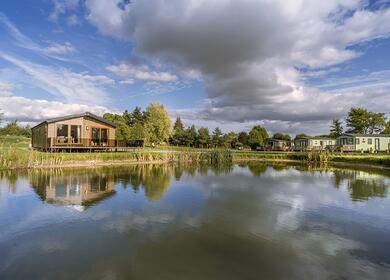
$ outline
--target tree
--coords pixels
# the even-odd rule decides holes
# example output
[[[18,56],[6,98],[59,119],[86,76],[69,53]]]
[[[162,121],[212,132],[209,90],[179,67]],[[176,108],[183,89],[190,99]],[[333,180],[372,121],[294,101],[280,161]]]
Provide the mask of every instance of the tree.
[[[190,126],[192,127],[188,127],[185,131],[184,136],[184,144],[187,146],[191,146],[192,148],[195,144],[197,137],[197,133],[196,129],[194,125]]]
[[[4,127],[0,129],[0,134],[5,135],[13,135],[18,136],[31,137],[31,128],[29,125],[25,126],[20,126],[16,120],[9,123]]]
[[[383,129],[382,134],[390,134],[390,121],[388,121],[386,125],[384,131]]]
[[[210,138],[209,129],[205,127],[202,127],[198,129],[198,133],[197,142],[198,146],[203,148],[208,146],[210,143]]]
[[[213,132],[212,137],[212,142],[215,147],[219,147],[222,146],[223,142],[223,137],[222,139],[223,134],[220,128],[218,127],[216,127]]]
[[[334,119],[332,122],[331,128],[330,131],[330,136],[334,138],[340,137],[343,132],[343,129],[341,121],[338,119]]]
[[[346,132],[353,133],[358,133],[369,134],[378,133],[382,132],[386,124],[386,119],[384,113],[376,113],[370,112],[363,108],[355,107],[350,109],[346,120],[347,126],[350,129]]]
[[[234,132],[230,132],[226,134],[223,137],[224,146],[230,148],[235,148],[237,143],[238,143],[238,134]]]
[[[159,144],[168,141],[171,132],[172,124],[171,120],[169,117],[168,113],[165,109],[163,105],[158,103],[151,103],[146,110],[147,121],[146,122],[146,127],[148,135],[148,139],[150,143],[154,143]]]
[[[297,134],[295,138],[295,139],[306,138],[310,137],[310,136],[304,133],[299,133],[301,134]]]
[[[116,132],[116,139],[119,140],[125,141],[130,139],[131,135],[131,133],[130,129],[125,120],[123,116],[117,114],[105,113],[103,116],[103,118],[108,120],[112,122],[117,125]]]
[[[371,113],[371,115],[369,119],[369,124],[368,133],[372,134],[377,133],[381,133],[385,128],[387,123],[386,122],[386,118],[384,113]]]
[[[248,133],[246,132],[240,132],[238,135],[238,142],[240,142],[243,146],[247,146],[248,144]]]
[[[175,131],[178,130],[184,130],[184,126],[182,122],[180,117],[177,117],[175,122],[173,128]]]
[[[252,149],[255,149],[259,147],[263,146],[266,139],[270,137],[269,136],[265,128],[259,125],[253,127],[249,134],[248,139],[248,143]]]
[[[291,139],[290,135],[286,134],[279,133],[275,133],[272,138],[274,139],[283,140],[290,141]]]

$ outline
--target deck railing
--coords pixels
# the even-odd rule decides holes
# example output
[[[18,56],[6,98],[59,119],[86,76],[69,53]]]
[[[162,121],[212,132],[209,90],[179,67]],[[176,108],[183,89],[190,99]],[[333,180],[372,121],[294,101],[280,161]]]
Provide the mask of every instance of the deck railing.
[[[61,148],[71,147],[78,148],[112,148],[119,147],[117,148],[134,147],[140,147],[144,145],[144,140],[126,140],[104,139],[78,138],[67,137],[54,137],[47,139],[48,143],[48,147],[52,148],[56,147]]]

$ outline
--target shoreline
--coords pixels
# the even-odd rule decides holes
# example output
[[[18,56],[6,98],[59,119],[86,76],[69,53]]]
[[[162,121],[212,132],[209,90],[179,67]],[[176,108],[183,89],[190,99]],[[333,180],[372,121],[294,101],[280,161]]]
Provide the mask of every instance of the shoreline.
[[[101,167],[120,166],[124,166],[142,164],[159,164],[178,163],[182,162],[189,163],[196,163],[196,161],[190,160],[182,160],[162,159],[160,160],[94,160],[72,161],[63,162],[60,164],[52,164],[32,166],[17,167],[2,169],[0,171],[10,171],[42,169],[53,169],[64,168],[68,169],[75,168],[88,168]],[[259,157],[255,158],[236,158],[232,160],[232,164],[236,164],[248,162],[282,163],[295,163],[299,164],[310,165],[307,161],[303,160],[276,158]],[[350,168],[356,167],[359,168],[370,168],[384,170],[390,170],[390,167],[378,164],[359,163],[355,163],[339,161],[329,161],[325,163],[315,163],[321,165],[336,166]]]

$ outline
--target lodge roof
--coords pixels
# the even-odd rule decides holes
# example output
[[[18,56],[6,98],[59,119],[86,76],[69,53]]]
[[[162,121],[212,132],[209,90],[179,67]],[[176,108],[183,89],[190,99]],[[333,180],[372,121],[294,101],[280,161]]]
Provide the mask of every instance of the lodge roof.
[[[89,112],[85,112],[85,113],[76,114],[60,117],[48,119],[44,121],[33,127],[31,128],[33,129],[43,124],[46,124],[61,121],[77,118],[84,117],[89,117],[98,121],[106,124],[112,127],[116,128],[116,124],[115,124],[112,122],[103,118],[103,117],[98,116]]]

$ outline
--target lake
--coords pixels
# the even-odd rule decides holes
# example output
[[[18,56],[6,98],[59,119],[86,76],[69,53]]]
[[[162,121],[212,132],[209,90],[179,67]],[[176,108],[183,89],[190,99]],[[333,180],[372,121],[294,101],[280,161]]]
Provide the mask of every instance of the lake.
[[[390,173],[382,170],[358,170],[330,167],[324,168],[299,165],[253,163],[218,167],[183,165],[140,165],[93,169],[33,170],[26,172],[0,172],[0,279],[383,279],[390,279],[390,200],[388,194],[390,183]]]

